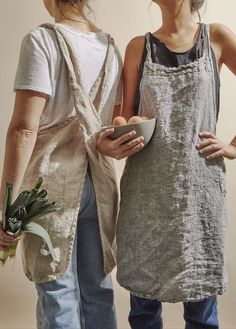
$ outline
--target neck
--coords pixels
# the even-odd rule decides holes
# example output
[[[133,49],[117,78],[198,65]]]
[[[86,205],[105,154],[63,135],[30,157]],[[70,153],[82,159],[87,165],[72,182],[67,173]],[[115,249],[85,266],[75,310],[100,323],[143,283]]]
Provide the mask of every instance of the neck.
[[[193,21],[191,10],[189,5],[189,1],[178,0],[173,2],[165,1],[159,5],[161,9],[162,19],[162,25],[161,29],[166,33],[169,34],[173,34],[178,32],[182,30],[185,30],[192,26],[197,24]]]
[[[62,15],[59,9],[57,8],[55,9],[54,18],[56,23],[67,22],[79,22],[77,23],[84,21],[82,22],[87,21],[85,14],[83,10],[81,10],[75,13],[74,11],[69,11],[69,10]]]
[[[64,16],[58,11],[56,11],[54,17],[56,23],[63,23],[70,26],[79,31],[84,32],[96,32],[100,31],[94,24],[87,19],[83,11],[79,12],[81,13],[67,12]]]

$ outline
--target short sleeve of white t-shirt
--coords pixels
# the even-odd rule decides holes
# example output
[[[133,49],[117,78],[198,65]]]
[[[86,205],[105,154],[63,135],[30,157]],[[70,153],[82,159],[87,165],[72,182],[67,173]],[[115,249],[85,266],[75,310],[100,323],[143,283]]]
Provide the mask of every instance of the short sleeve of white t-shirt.
[[[63,121],[70,117],[75,115],[74,103],[69,84],[68,72],[65,61],[61,56],[55,37],[52,31],[41,27],[37,27],[23,38],[18,65],[14,85],[14,90],[31,90],[44,93],[49,96],[40,120],[40,127],[45,128]],[[103,31],[97,32],[80,32],[63,24],[58,24],[68,36],[73,44],[78,56],[83,83],[86,91],[89,92],[99,73],[106,57],[108,41],[107,36]],[[114,106],[122,103],[122,82],[121,78],[122,60],[119,51],[115,47],[115,53],[110,77],[108,86],[109,90],[108,96],[104,103],[104,107],[101,114],[102,118],[104,124],[110,124],[112,119],[113,111]]]
[[[25,36],[22,42],[19,60],[17,72],[15,78],[14,89],[21,89],[32,90],[44,93],[51,96],[52,94],[52,88],[50,74],[49,69],[50,61],[49,56],[50,56],[48,51],[42,40],[39,39],[37,34],[32,32]]]

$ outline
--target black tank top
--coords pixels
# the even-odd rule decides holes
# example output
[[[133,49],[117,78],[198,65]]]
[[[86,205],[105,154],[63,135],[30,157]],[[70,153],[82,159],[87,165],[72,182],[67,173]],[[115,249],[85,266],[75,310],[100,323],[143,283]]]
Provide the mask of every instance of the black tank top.
[[[203,28],[203,24],[200,24],[199,34],[198,39],[194,46],[189,50],[183,53],[179,53],[172,51],[162,42],[156,37],[153,34],[149,33],[150,37],[150,41],[152,61],[160,64],[167,67],[177,67],[188,64],[202,57],[203,55],[203,43],[204,37]],[[139,89],[140,83],[143,73],[144,64],[147,56],[146,41],[145,37],[145,43],[141,61],[139,69],[139,76],[138,87],[136,92],[135,103],[135,115],[139,114],[138,113],[140,98],[140,93]],[[219,111],[220,95],[220,80],[217,68],[217,64],[215,56],[213,50],[211,49],[213,61],[215,75],[216,95],[217,117],[218,118]]]

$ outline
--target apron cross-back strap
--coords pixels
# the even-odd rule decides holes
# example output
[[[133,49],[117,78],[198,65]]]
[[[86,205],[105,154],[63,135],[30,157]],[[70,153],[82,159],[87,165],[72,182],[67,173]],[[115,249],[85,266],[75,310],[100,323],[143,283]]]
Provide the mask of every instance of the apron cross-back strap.
[[[82,94],[80,77],[81,77],[80,73],[79,71],[75,71],[79,69],[76,67],[74,59],[69,51],[67,44],[64,37],[58,29],[52,24],[44,24],[40,26],[49,29],[53,31],[57,41],[58,47],[62,57],[65,61],[68,69],[70,84],[72,91],[78,90],[80,94]],[[82,100],[86,102],[86,98]]]
[[[81,77],[81,73],[78,61],[75,50],[70,40],[61,29],[56,26],[52,24],[47,23],[40,26],[52,30],[56,38],[61,55],[64,59],[68,68],[70,84],[72,90],[75,103],[75,108],[77,113],[81,118],[81,115],[87,118],[85,125],[88,130],[88,132],[92,130],[94,131],[96,125],[96,131],[102,124],[99,111],[95,107],[90,97],[86,91]],[[99,90],[99,87],[103,92],[103,85],[107,82],[111,67],[114,56],[114,50],[113,39],[108,35],[108,47],[106,59],[102,68],[100,74],[103,78],[97,80],[97,85],[93,86],[94,90],[92,96],[96,96],[96,94]],[[88,117],[92,113],[92,117],[88,120]]]

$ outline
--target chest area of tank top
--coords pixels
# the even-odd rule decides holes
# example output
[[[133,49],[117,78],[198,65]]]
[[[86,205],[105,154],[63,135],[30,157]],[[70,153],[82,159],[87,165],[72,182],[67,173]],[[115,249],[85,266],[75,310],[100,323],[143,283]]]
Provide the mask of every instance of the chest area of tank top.
[[[179,67],[179,66],[188,64],[194,61],[195,61],[203,56],[203,40],[204,39],[200,38],[199,39],[192,48],[185,52],[181,53],[177,53],[172,51],[163,43],[153,35],[150,32],[150,44],[151,56],[152,60],[154,63],[158,63],[164,66],[169,67]]]

